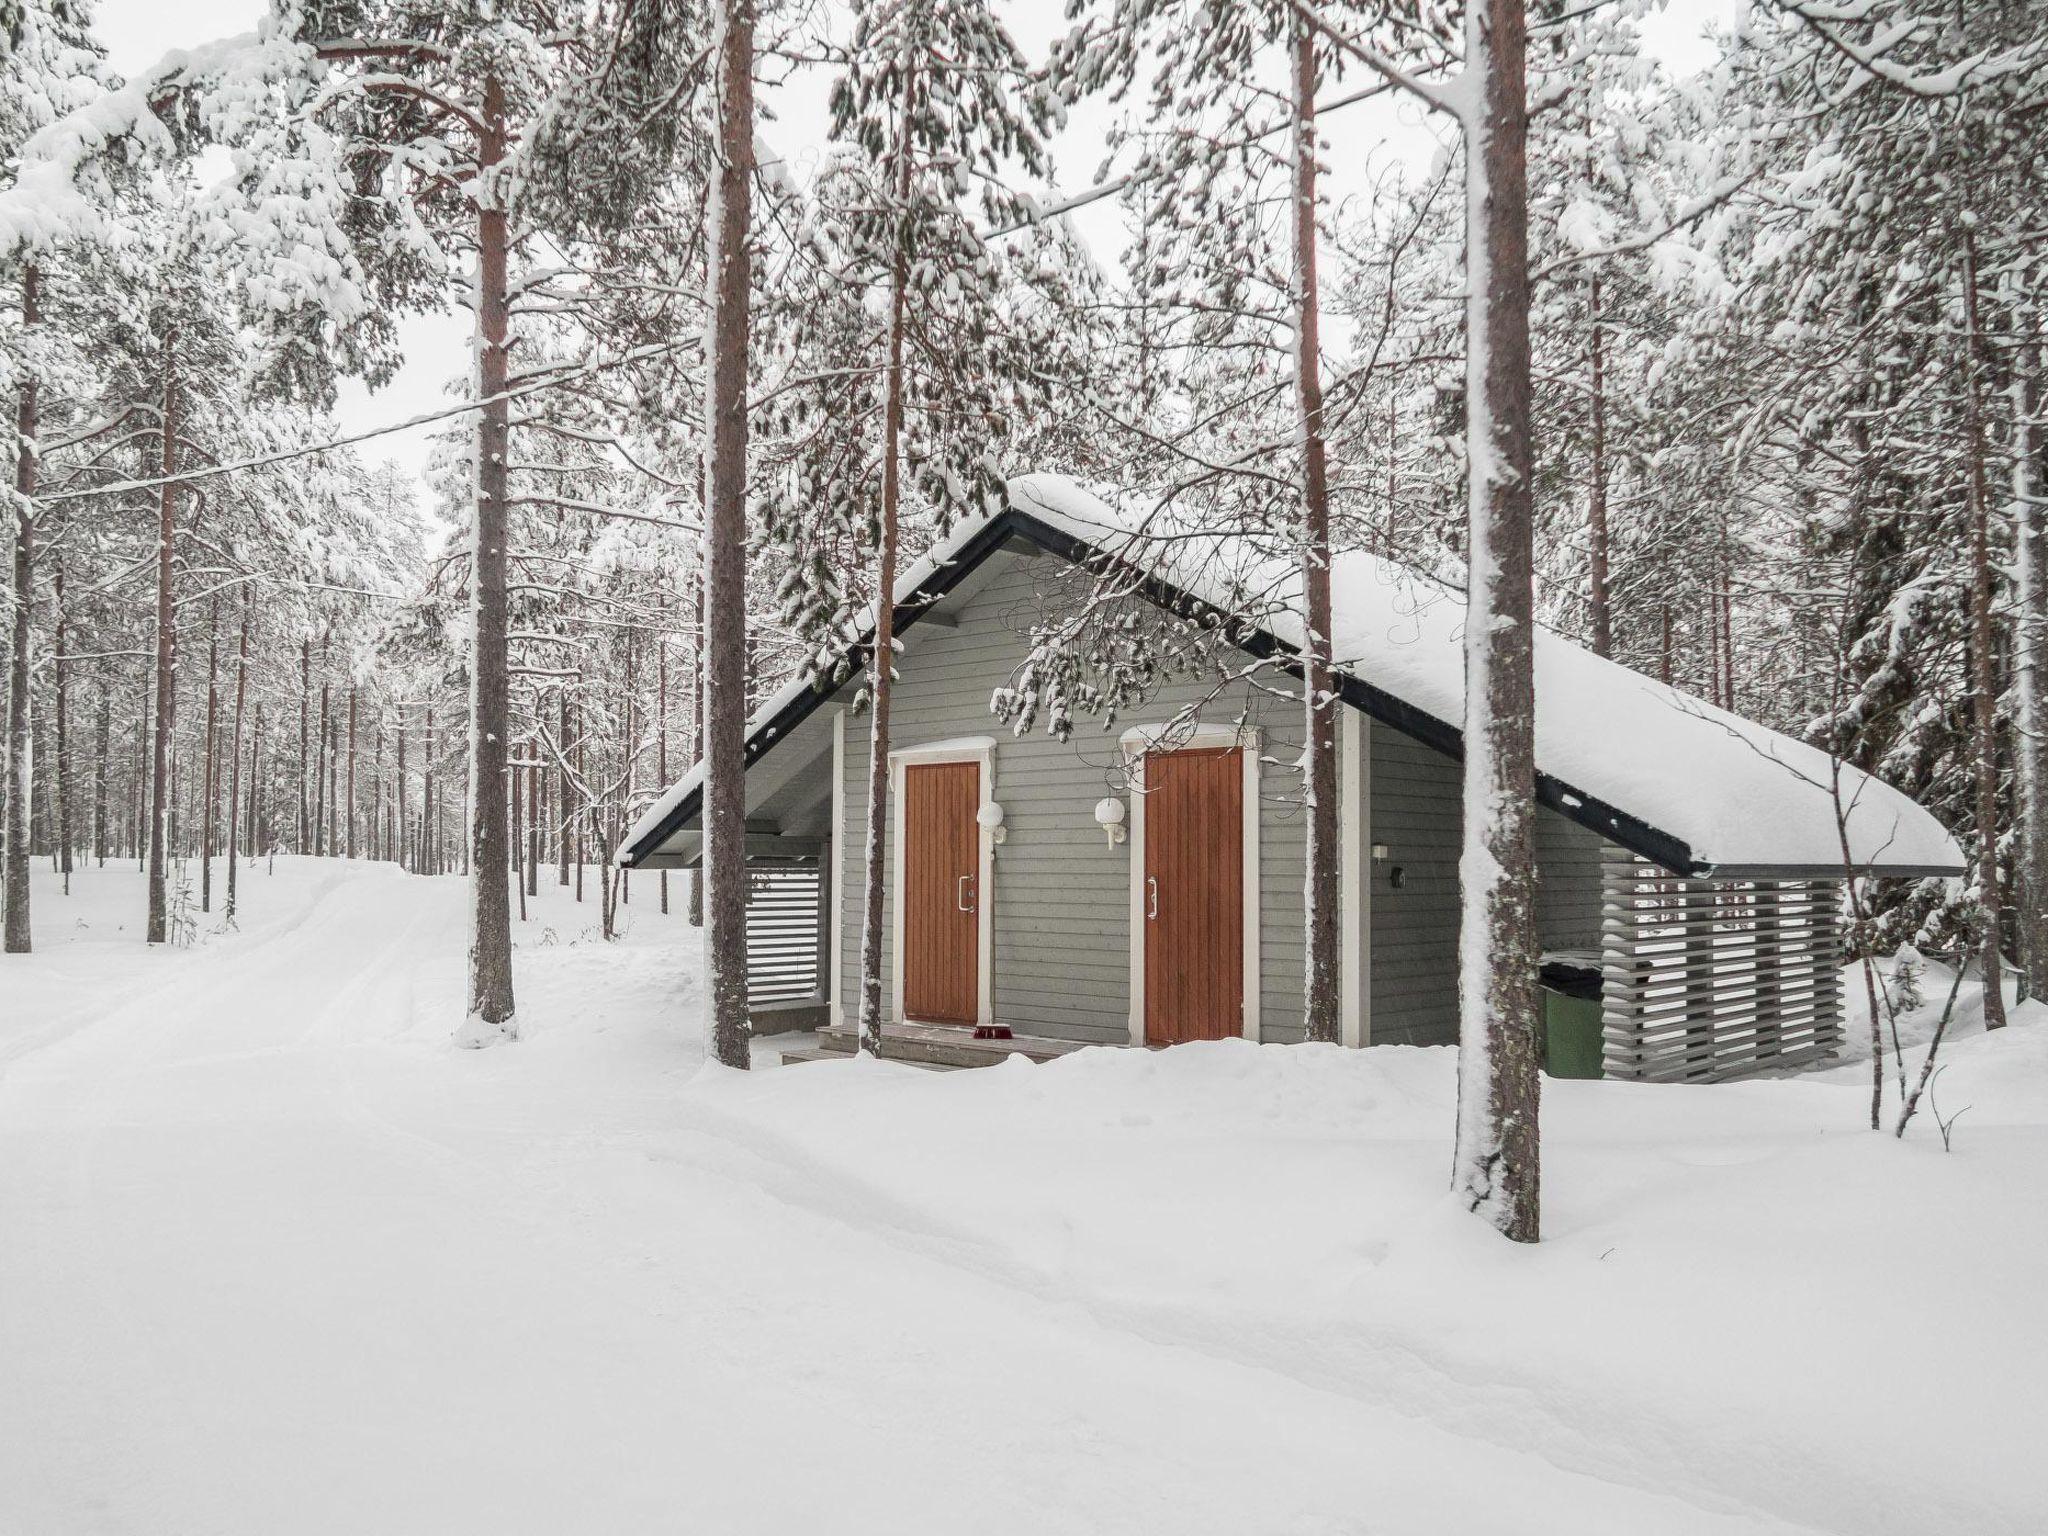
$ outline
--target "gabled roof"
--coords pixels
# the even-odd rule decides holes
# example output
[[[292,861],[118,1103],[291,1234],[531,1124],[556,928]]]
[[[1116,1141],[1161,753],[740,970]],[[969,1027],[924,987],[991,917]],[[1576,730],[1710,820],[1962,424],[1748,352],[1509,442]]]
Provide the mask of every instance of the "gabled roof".
[[[1843,863],[1831,759],[1819,750],[1593,654],[1549,630],[1539,629],[1535,639],[1538,799],[1569,819],[1673,871],[1699,876],[1789,878],[1840,875]],[[1111,565],[1162,606],[1205,605],[1244,619],[1242,648],[1285,666],[1299,650],[1302,628],[1298,567],[1288,553],[1241,534],[1219,535],[1124,513],[1061,475],[1028,475],[1010,481],[1007,508],[964,525],[898,582],[895,627],[906,630],[1003,544],[1017,538],[1078,564]],[[1333,559],[1333,651],[1343,699],[1363,712],[1454,757],[1462,754],[1464,596],[1405,567],[1354,550]],[[1934,817],[1901,792],[1845,764],[1838,784],[1852,860],[1860,872],[1900,876],[1955,874],[1965,867],[1959,846]],[[636,865],[698,815],[702,764],[646,809],[625,841],[624,860]],[[749,724],[745,758],[750,767],[837,689],[799,679],[766,703]],[[844,657],[849,671],[866,663],[868,647],[856,643]]]

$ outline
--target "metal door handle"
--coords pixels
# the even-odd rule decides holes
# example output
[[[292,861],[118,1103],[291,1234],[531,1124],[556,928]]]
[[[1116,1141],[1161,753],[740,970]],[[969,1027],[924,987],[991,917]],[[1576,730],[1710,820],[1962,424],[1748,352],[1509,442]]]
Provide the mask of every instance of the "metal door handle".
[[[956,891],[956,901],[958,910],[964,913],[973,913],[974,907],[969,903],[968,888],[969,882],[973,879],[973,875],[963,875],[958,879]]]
[[[1148,877],[1147,882],[1149,897],[1148,919],[1156,920],[1158,916],[1158,886],[1156,877]]]

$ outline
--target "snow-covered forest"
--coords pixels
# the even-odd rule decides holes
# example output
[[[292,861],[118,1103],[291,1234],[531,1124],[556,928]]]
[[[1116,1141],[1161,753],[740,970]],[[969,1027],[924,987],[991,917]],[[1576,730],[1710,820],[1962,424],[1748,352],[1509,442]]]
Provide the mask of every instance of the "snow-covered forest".
[[[174,8],[181,47],[133,58],[128,0],[0,0],[0,397],[12,414],[0,913],[0,1530],[2023,1531],[2040,1519],[2048,1221],[2032,1188],[2048,1139],[2048,556],[2039,483],[2048,320],[2048,3],[1909,0],[279,0]],[[981,1072],[904,1066],[904,763],[1021,739],[1111,743],[1169,715],[1180,745],[1267,740],[1248,773],[1246,1029],[1155,1054],[1003,1017],[993,771],[966,812],[981,859],[940,894],[978,940]],[[1828,854],[1673,863],[1683,928],[1776,935],[1781,892],[1820,890],[1833,915],[1813,1052],[1732,1083],[1566,1082],[1547,1046],[1550,858],[1564,820],[1651,859],[1659,828],[1559,777],[1539,653],[1554,637],[1628,669],[1691,724],[1766,755],[1816,807]],[[1163,548],[1257,552],[1186,601],[1182,555],[1084,557],[948,731],[920,712],[940,581],[1037,473],[1084,484]],[[1446,749],[1440,922],[1454,1043],[1374,1041],[1370,991],[1411,869],[1407,824],[1357,826],[1381,763],[1350,706]],[[776,1035],[759,998],[761,866],[799,844],[752,773],[816,699],[846,698],[820,760],[816,1020]],[[1437,731],[1351,644],[1346,562],[1368,555],[1449,596],[1463,693]],[[1130,859],[1130,1044],[1160,1044],[1144,1022],[1143,763],[1166,735],[1122,747],[1073,846]],[[1902,859],[1868,824],[1885,785],[1933,815],[1957,857]],[[1587,862],[1613,1080],[1621,920]],[[1675,744],[1660,774],[1683,801],[1707,770]],[[1758,948],[1750,1005],[1790,962]],[[1261,1035],[1261,989],[1294,1011]]]

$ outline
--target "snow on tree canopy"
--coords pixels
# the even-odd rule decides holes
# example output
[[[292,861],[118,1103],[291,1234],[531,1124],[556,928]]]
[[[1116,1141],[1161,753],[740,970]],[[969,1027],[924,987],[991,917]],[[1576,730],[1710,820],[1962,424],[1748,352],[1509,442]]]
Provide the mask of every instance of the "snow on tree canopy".
[[[1535,642],[1537,766],[1566,814],[1595,826],[1591,807],[1608,807],[1681,846],[1693,874],[1840,870],[1843,861],[1828,754],[1596,655],[1557,634],[1539,628]],[[1008,481],[1009,509],[1216,607],[1243,616],[1292,654],[1300,644],[1299,563],[1290,549],[1243,533],[1206,531],[1175,512],[1127,512],[1061,474],[1029,474]],[[1338,672],[1426,718],[1440,740],[1454,740],[1463,714],[1463,593],[1396,564],[1359,551],[1345,551],[1334,561],[1334,655]],[[1860,871],[1879,874],[1961,873],[1965,860],[1955,840],[1931,814],[1892,786],[1842,763],[1839,785],[1852,859]],[[897,584],[897,601],[906,601],[970,545],[1000,512],[963,523]],[[646,809],[623,844],[631,856],[700,785],[696,769]],[[812,686],[801,676],[763,704],[750,725],[750,739],[791,708]]]

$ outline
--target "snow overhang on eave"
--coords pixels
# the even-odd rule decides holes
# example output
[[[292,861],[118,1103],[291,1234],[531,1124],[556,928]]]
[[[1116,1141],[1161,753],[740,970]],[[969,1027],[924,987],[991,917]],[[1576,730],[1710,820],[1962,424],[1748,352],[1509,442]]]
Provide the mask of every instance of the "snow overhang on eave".
[[[1684,878],[1739,880],[1840,879],[1841,865],[1715,865],[1697,858],[1688,843],[1638,816],[1538,769],[1536,785],[1538,803],[1618,846]],[[895,608],[895,632],[906,632],[1003,545],[1017,538],[1074,565],[1102,567],[1117,559],[1111,551],[1013,504],[967,532],[958,546],[934,562]],[[1163,608],[1191,617],[1211,617],[1227,621],[1233,644],[1299,679],[1300,667],[1292,648],[1265,629],[1234,618],[1154,572],[1127,566],[1132,590]],[[1338,691],[1347,704],[1455,760],[1463,759],[1461,729],[1339,667]],[[843,653],[834,672],[841,681],[824,679],[791,695],[747,732],[744,763],[749,769],[838,691],[844,680],[868,663],[869,643],[857,641]],[[620,860],[628,867],[643,867],[665,842],[698,818],[702,789],[693,786],[645,833],[628,844]],[[1857,867],[1858,876],[1925,878],[1961,874],[1962,866],[1877,864]]]

